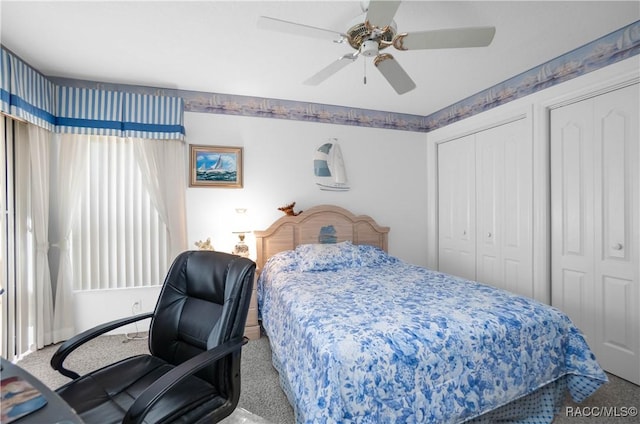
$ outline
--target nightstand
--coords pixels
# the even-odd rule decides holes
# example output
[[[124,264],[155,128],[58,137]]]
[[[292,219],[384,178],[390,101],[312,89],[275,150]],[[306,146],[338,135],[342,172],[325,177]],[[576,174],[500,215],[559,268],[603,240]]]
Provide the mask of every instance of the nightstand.
[[[258,315],[257,292],[257,286],[258,272],[256,271],[249,308],[246,322],[244,335],[251,340],[258,339],[260,338],[260,326],[258,322]]]

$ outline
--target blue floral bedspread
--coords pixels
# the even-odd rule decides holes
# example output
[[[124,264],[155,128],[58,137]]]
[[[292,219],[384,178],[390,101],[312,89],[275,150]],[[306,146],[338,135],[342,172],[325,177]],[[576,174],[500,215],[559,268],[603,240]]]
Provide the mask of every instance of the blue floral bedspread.
[[[307,245],[276,255],[265,265],[258,282],[259,306],[263,325],[269,337],[274,357],[299,423],[402,423],[406,422],[455,423],[466,421],[531,393],[551,382],[562,379],[575,401],[580,402],[608,380],[580,332],[562,312],[542,303],[495,288],[405,263],[375,248],[342,243],[333,246]]]

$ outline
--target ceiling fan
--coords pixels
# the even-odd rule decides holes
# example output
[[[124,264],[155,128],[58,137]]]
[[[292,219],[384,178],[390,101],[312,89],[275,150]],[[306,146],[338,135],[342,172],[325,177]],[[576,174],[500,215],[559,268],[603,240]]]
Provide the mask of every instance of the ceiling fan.
[[[339,43],[347,43],[356,51],[344,55],[303,82],[308,85],[318,85],[337,72],[355,61],[359,56],[374,57],[373,63],[398,94],[403,94],[414,89],[417,86],[392,55],[381,51],[391,46],[399,50],[409,50],[478,47],[488,46],[492,42],[495,32],[495,27],[474,27],[431,30],[407,33],[398,33],[393,18],[401,2],[397,1],[372,0],[362,2],[363,14],[355,18],[344,33],[265,16],[261,16],[258,21],[258,28],[299,35],[327,39]]]

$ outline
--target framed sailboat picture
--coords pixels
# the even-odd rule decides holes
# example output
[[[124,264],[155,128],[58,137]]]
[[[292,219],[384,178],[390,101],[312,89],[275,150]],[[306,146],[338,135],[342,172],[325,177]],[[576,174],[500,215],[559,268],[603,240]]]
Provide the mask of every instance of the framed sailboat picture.
[[[236,147],[213,146],[201,145],[190,145],[190,187],[208,187],[239,188],[243,188],[242,171],[242,147]]]

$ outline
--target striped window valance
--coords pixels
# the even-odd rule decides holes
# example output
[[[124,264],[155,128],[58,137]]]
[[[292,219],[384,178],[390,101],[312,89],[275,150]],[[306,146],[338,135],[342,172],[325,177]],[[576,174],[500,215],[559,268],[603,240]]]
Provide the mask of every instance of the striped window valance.
[[[40,73],[7,51],[3,47],[0,61],[2,61],[0,69],[2,73],[0,80],[2,86],[0,87],[2,100],[1,106],[3,112],[52,131],[55,131],[55,92],[56,86]]]
[[[9,90],[11,86],[10,78],[11,74],[9,67],[10,67],[9,53],[5,49],[1,49],[0,52],[0,111],[5,113],[9,113],[10,109],[10,94]]]
[[[40,73],[2,47],[0,69],[0,111],[17,117],[51,131],[61,133],[104,135],[160,139],[184,139],[185,132],[183,122],[184,100],[178,97],[159,96],[94,89],[61,86],[53,83]]]
[[[123,94],[119,92],[59,86],[57,92],[56,113],[56,126],[58,132],[65,133],[117,136],[122,136],[122,112],[123,108],[122,101]]]
[[[156,96],[131,93],[123,93],[123,131],[125,136],[129,137],[133,137],[157,139],[165,139],[184,138],[183,114],[184,110],[184,100],[179,97]],[[179,133],[181,137],[173,137]]]

